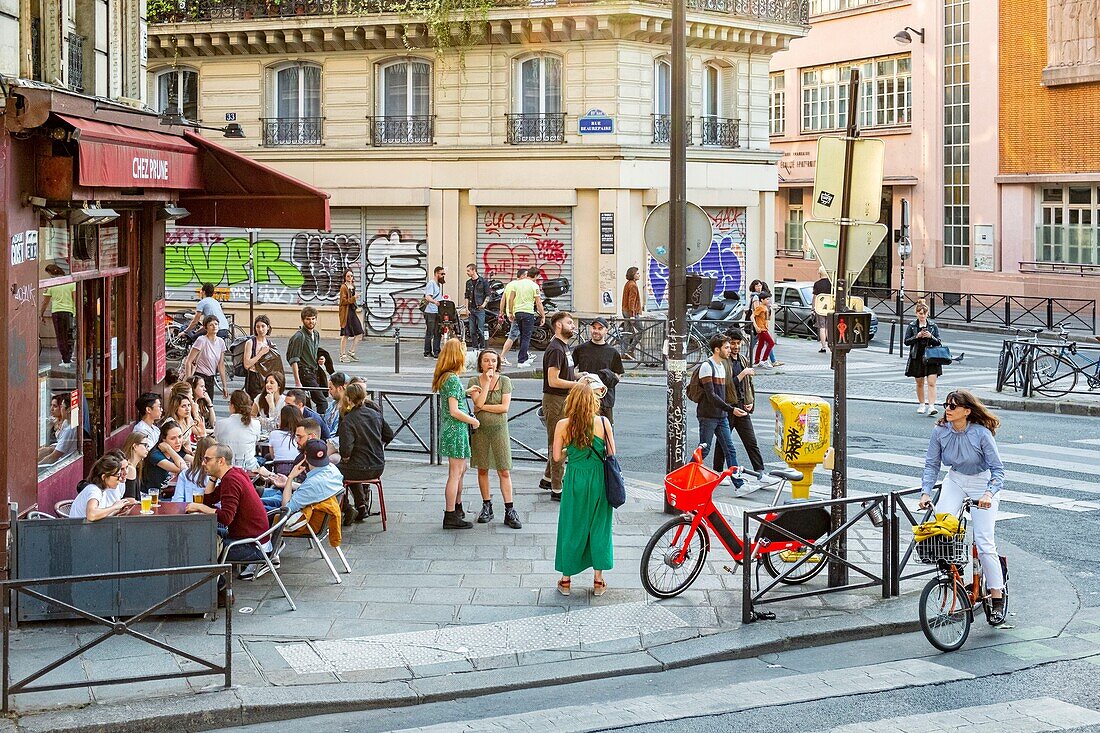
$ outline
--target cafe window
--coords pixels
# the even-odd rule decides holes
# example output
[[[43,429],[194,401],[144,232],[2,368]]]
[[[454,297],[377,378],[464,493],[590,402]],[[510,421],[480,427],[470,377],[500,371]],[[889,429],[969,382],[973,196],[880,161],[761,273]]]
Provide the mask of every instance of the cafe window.
[[[127,310],[126,285],[129,276],[118,276],[110,279],[111,285],[111,337],[109,345],[109,368],[111,372],[111,419],[110,432],[124,427],[128,422],[127,408],[130,401],[127,397],[128,384],[125,375],[127,360],[127,342],[130,329],[126,327]]]

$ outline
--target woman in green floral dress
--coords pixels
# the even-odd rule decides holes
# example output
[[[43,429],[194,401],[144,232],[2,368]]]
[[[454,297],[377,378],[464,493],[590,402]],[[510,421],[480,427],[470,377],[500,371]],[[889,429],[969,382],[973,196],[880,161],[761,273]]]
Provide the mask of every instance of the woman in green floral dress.
[[[607,503],[603,460],[606,454],[616,452],[610,423],[599,415],[599,402],[588,381],[582,381],[570,389],[565,405],[565,416],[555,427],[553,446],[554,459],[559,460],[564,455],[568,457],[559,512],[555,567],[563,575],[557,585],[559,592],[568,596],[571,590],[571,576],[592,567],[594,571],[593,591],[595,596],[602,596],[607,587],[602,572],[613,567],[612,526],[612,507]]]
[[[497,352],[491,349],[484,349],[478,355],[478,375],[470,378],[466,388],[473,396],[475,415],[480,422],[480,427],[471,437],[471,463],[477,470],[478,483],[483,503],[477,523],[489,523],[494,517],[490,489],[490,469],[497,472],[505,510],[504,525],[519,530],[522,526],[513,505],[513,494],[510,473],[512,462],[508,424],[508,413],[513,386],[509,378],[500,374],[500,358]]]
[[[466,396],[459,377],[464,367],[466,350],[462,341],[458,339],[449,339],[441,350],[435,369],[431,388],[440,395],[441,427],[439,441],[440,454],[449,458],[448,477],[445,490],[445,513],[443,523],[444,529],[466,529],[472,527],[472,523],[465,521],[461,501],[462,482],[471,453],[468,426],[479,427],[479,421],[467,411]]]

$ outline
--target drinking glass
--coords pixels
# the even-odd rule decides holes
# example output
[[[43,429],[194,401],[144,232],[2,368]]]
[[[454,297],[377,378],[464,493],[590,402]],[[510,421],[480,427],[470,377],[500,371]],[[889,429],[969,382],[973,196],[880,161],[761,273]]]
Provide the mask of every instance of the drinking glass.
[[[143,492],[141,495],[141,514],[152,514],[151,505],[151,498],[149,492]]]

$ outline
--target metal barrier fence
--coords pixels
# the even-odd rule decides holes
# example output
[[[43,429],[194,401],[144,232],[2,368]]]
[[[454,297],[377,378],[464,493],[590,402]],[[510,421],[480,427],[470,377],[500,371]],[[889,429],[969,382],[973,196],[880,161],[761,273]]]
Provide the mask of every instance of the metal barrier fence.
[[[911,579],[931,574],[937,571],[935,566],[926,566],[907,575],[903,575],[915,548],[915,540],[910,540],[903,557],[900,552],[900,515],[903,514],[913,526],[923,523],[932,516],[934,509],[926,509],[923,516],[919,521],[904,502],[903,497],[921,493],[920,487],[906,490],[891,492],[889,496],[890,507],[889,522],[892,527],[890,535],[892,544],[891,555],[893,559],[893,570],[891,574],[891,596],[900,596],[900,580]],[[932,494],[933,506],[937,502],[943,485],[937,483]]]
[[[1016,339],[1004,341],[999,359],[996,388],[999,393],[1006,387],[1019,392],[1025,397],[1032,397],[1036,393],[1048,397],[1059,397],[1069,394],[1089,394],[1100,388],[1100,345],[1085,344],[1069,341],[1064,341],[1047,344],[1031,340]]]
[[[916,302],[923,301],[929,305],[930,317],[941,323],[983,324],[1002,328],[1025,327],[1040,327],[1050,330],[1061,324],[1069,330],[1096,332],[1096,301],[1084,299],[906,290],[903,298],[899,289],[855,287],[852,294],[863,297],[867,305],[875,309],[880,320],[904,323],[914,318]]]
[[[608,321],[608,344],[615,347],[622,357],[625,366],[663,366],[665,358],[666,319],[642,318],[629,319],[616,316],[598,316]],[[598,315],[580,314],[575,316],[578,323],[578,330],[570,345],[575,346],[588,340],[591,321]]]
[[[0,593],[3,597],[2,642],[3,651],[2,682],[2,712],[9,712],[10,697],[16,694],[105,685],[123,684],[214,675],[223,675],[226,689],[232,686],[232,569],[230,564],[170,568],[0,581]],[[16,681],[11,682],[10,628],[15,606],[15,596],[20,593],[44,603],[58,607],[88,621],[105,626],[107,630],[99,636]],[[225,609],[225,658],[222,664],[207,660],[137,631],[133,627],[166,605],[209,582],[216,582],[219,577],[225,577],[227,601]],[[111,638],[124,635],[133,637],[152,646],[179,656],[204,668],[198,670],[42,684],[31,683]],[[32,589],[37,586],[59,585],[145,577],[202,574],[198,580],[176,591],[136,615],[124,620],[110,620],[84,610],[71,603]]]

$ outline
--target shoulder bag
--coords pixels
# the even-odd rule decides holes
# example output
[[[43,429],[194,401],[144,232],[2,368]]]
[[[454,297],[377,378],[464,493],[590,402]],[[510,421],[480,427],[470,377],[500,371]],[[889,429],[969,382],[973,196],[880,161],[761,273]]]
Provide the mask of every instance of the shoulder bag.
[[[923,361],[927,364],[933,364],[943,366],[952,363],[953,359],[949,347],[941,345],[926,348],[923,355]]]
[[[626,503],[626,494],[624,481],[619,463],[614,454],[608,451],[603,459],[605,482],[605,492],[608,503],[614,510]],[[607,430],[607,422],[606,418],[601,417],[605,425],[605,435]]]

